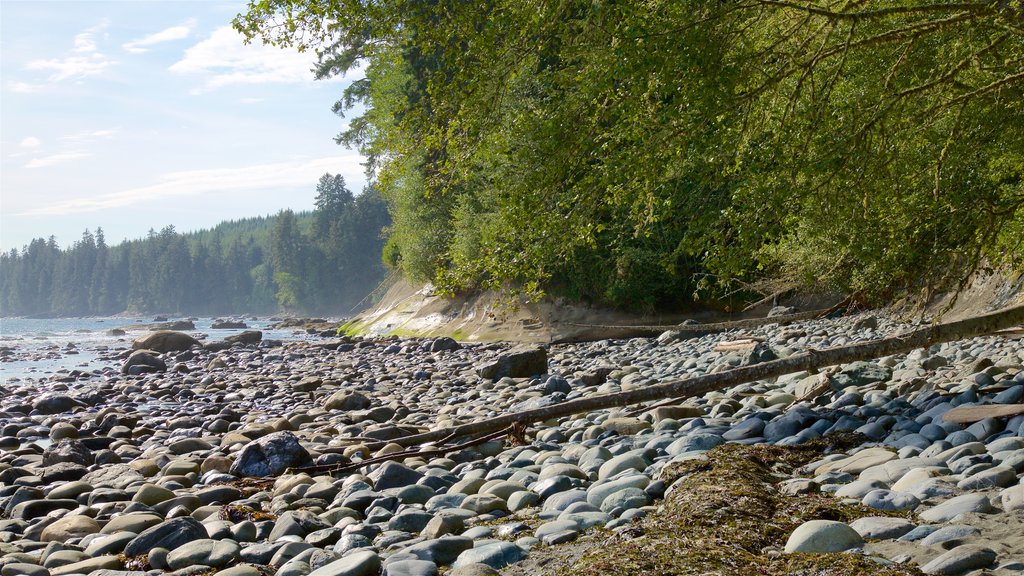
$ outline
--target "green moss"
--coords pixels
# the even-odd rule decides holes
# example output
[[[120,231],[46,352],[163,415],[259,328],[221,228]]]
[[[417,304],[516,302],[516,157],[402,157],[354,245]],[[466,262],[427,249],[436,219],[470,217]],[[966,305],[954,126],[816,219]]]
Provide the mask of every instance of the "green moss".
[[[805,521],[824,519],[848,522],[860,517],[885,514],[877,510],[847,505],[828,495],[816,494],[793,496],[781,494],[777,489],[778,482],[789,477],[793,469],[821,456],[822,451],[844,447],[862,440],[855,436],[842,436],[799,447],[723,445],[707,453],[705,458],[672,464],[663,471],[662,478],[667,483],[678,482],[661,509],[645,518],[636,530],[609,538],[603,545],[595,547],[572,565],[559,566],[556,573],[563,576],[672,575],[719,575],[892,576],[921,574],[915,567],[882,564],[876,559],[856,554],[784,554],[780,552],[791,532]]]

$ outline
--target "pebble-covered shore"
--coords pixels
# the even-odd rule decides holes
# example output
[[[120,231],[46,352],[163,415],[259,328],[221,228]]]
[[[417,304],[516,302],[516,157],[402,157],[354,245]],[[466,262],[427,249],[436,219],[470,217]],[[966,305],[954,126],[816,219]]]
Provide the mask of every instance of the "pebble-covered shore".
[[[277,575],[484,575],[523,561],[539,548],[565,544],[598,527],[637,538],[636,523],[657,510],[672,487],[660,479],[669,464],[693,460],[724,443],[796,445],[842,431],[863,434],[863,444],[846,452],[824,455],[772,489],[792,495],[821,492],[880,511],[850,523],[817,519],[795,529],[781,552],[876,554],[880,562],[917,563],[925,574],[1024,574],[1024,413],[964,425],[947,422],[942,415],[959,405],[1024,403],[1024,340],[1011,336],[982,337],[839,367],[828,375],[829,390],[811,401],[797,401],[823,381],[805,372],[743,385],[646,411],[616,408],[529,425],[522,446],[498,439],[443,455],[407,457],[331,477],[324,469],[405,450],[388,439],[596,394],[615,392],[772,359],[813,347],[819,349],[892,335],[908,327],[882,316],[861,315],[686,338],[671,332],[652,338],[555,345],[520,358],[536,376],[501,377],[510,344],[458,344],[449,339],[316,339],[286,344],[252,339],[157,354],[109,350],[104,370],[7,383],[0,394],[0,576],[162,574]],[[762,340],[756,347],[717,352],[715,345],[744,338]],[[288,470],[320,465],[308,473]]]

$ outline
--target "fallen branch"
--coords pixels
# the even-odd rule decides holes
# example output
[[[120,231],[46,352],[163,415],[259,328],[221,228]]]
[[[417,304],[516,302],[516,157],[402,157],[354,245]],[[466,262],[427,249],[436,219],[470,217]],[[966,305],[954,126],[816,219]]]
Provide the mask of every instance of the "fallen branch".
[[[310,474],[339,474],[357,471],[366,466],[390,461],[403,460],[410,457],[421,457],[428,458],[436,456],[442,456],[452,452],[479,445],[498,438],[508,435],[521,439],[523,431],[519,424],[512,424],[501,430],[457,445],[441,447],[433,450],[407,450],[355,462],[342,464],[317,465],[287,469],[286,473],[291,474],[305,473]],[[451,433],[448,438],[464,435]]]
[[[723,352],[747,350],[756,347],[758,343],[763,342],[764,338],[752,338],[754,337],[728,341],[724,341],[717,344],[713,347],[713,351],[718,352]]]
[[[812,350],[781,359],[739,368],[622,392],[598,395],[535,409],[503,415],[490,419],[394,439],[387,442],[405,446],[412,446],[435,441],[441,438],[483,434],[502,429],[516,423],[525,424],[604,409],[628,406],[654,400],[694,397],[743,383],[775,377],[804,370],[815,371],[823,367],[906,352],[934,344],[989,334],[1024,323],[1024,304],[976,317],[919,328],[893,337],[822,350]]]
[[[943,415],[943,420],[949,422],[964,424],[976,422],[990,418],[997,418],[1015,416],[1020,414],[1024,414],[1024,404],[996,404],[994,405],[985,405],[963,406],[954,408]]]

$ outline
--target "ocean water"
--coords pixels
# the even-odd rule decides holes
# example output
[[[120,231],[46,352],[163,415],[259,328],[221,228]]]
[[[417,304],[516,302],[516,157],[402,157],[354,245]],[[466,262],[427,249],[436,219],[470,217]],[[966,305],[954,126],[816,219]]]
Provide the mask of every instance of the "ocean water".
[[[98,358],[107,350],[130,348],[132,340],[146,334],[149,330],[128,330],[125,336],[112,336],[110,330],[132,325],[152,323],[152,317],[93,317],[83,318],[30,319],[26,318],[0,318],[0,384],[45,377],[58,372],[76,370],[89,371],[113,365]],[[304,338],[304,333],[294,329],[268,330],[271,320],[245,320],[250,330],[262,330],[265,339],[298,340]],[[210,328],[213,318],[201,318],[194,322],[197,330],[187,332],[195,336],[206,333],[205,341],[219,340],[242,331],[237,329],[229,330]],[[5,355],[2,349],[10,349]]]

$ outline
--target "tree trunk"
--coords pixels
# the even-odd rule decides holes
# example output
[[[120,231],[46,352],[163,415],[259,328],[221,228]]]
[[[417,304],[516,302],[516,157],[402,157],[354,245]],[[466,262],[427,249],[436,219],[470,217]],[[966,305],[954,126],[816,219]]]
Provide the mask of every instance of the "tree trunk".
[[[404,437],[389,441],[406,447],[436,441],[443,438],[488,433],[504,428],[514,423],[526,424],[581,413],[668,398],[688,398],[744,383],[783,375],[804,370],[812,371],[828,366],[907,352],[930,345],[988,334],[1024,323],[1024,304],[976,317],[919,328],[898,336],[823,350],[811,350],[782,359],[739,368],[723,372],[668,382],[639,389],[582,398],[551,406],[502,415],[490,419]]]

